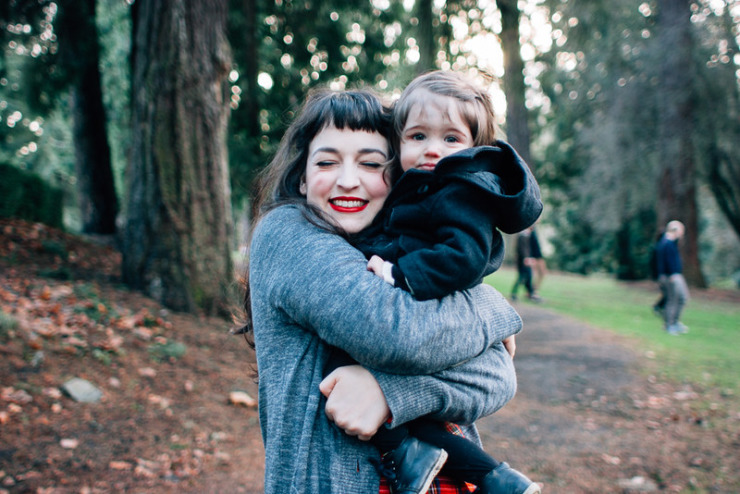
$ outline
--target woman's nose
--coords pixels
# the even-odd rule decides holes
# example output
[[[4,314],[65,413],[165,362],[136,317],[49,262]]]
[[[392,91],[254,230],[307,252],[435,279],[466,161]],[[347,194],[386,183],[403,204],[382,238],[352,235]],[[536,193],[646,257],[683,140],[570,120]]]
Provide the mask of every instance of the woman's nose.
[[[344,163],[341,168],[337,183],[341,187],[348,189],[356,188],[359,184],[359,176],[356,164]]]

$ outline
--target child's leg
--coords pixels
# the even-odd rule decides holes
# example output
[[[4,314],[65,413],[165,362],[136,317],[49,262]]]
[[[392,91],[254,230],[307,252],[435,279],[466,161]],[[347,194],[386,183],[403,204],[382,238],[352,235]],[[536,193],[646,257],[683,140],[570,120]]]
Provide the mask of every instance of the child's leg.
[[[381,454],[397,448],[409,434],[406,426],[402,425],[393,429],[384,426],[380,427],[376,434],[368,441],[377,448]],[[323,375],[326,376],[339,367],[358,364],[351,356],[344,351],[336,347],[332,347],[330,356],[325,365]]]
[[[331,347],[330,354],[324,367],[323,374],[324,378],[339,367],[351,365],[357,365],[357,363],[350,355],[340,348],[335,347]]]
[[[422,441],[432,444],[447,451],[448,459],[443,468],[443,472],[457,479],[466,481],[479,485],[484,477],[501,464],[476,444],[466,438],[454,434],[448,431],[442,422],[421,418],[407,424],[411,435]]]

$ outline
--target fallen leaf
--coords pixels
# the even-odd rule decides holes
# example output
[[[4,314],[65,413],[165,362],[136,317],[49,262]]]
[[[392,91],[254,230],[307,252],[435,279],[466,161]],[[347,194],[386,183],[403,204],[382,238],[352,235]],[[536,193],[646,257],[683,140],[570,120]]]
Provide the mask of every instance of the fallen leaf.
[[[53,399],[58,399],[62,397],[62,393],[61,392],[58,388],[52,387],[48,387],[41,390],[44,395]]]
[[[65,449],[75,449],[78,447],[79,443],[80,442],[76,439],[70,438],[60,439],[60,446]]]
[[[609,464],[614,465],[618,465],[621,463],[621,459],[619,457],[613,456],[606,454],[602,454],[601,457],[603,461]]]
[[[125,471],[133,469],[133,465],[131,463],[124,461],[119,461],[113,460],[115,461],[110,461],[108,465],[109,469],[121,471]]]
[[[152,377],[150,378],[156,377],[157,373],[156,370],[150,367],[146,367],[144,368],[139,368],[138,371],[139,375],[143,377]]]
[[[257,401],[253,398],[247,393],[242,391],[234,391],[229,394],[229,402],[234,405],[240,406],[244,406],[250,408],[257,407]]]
[[[45,301],[46,301],[50,300],[51,296],[51,290],[49,286],[44,286],[44,287],[39,295],[39,298]]]
[[[689,400],[698,398],[698,394],[692,391],[678,391],[680,392],[675,392],[673,395],[674,399],[681,401]]]

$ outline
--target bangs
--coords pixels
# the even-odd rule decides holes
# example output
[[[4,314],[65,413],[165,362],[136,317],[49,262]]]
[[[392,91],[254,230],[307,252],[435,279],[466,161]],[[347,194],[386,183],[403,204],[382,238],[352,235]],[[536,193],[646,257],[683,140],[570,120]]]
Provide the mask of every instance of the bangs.
[[[390,134],[390,114],[375,96],[366,93],[348,91],[350,92],[334,93],[327,99],[325,106],[322,110],[322,117],[317,120],[324,123],[321,128],[333,125],[338,129],[343,129],[347,128],[354,131],[358,130],[379,133],[387,138]]]

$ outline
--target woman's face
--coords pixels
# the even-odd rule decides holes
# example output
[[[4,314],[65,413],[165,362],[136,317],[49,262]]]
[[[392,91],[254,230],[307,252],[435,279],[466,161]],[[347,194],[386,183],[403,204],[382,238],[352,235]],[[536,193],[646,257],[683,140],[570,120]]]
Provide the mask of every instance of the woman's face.
[[[306,169],[305,184],[301,184],[301,192],[305,194],[308,203],[318,207],[332,218],[348,233],[357,233],[369,225],[382,207],[389,191],[389,186],[385,178],[389,152],[388,141],[380,133],[338,128],[330,126],[325,128],[314,137],[309,147]]]

